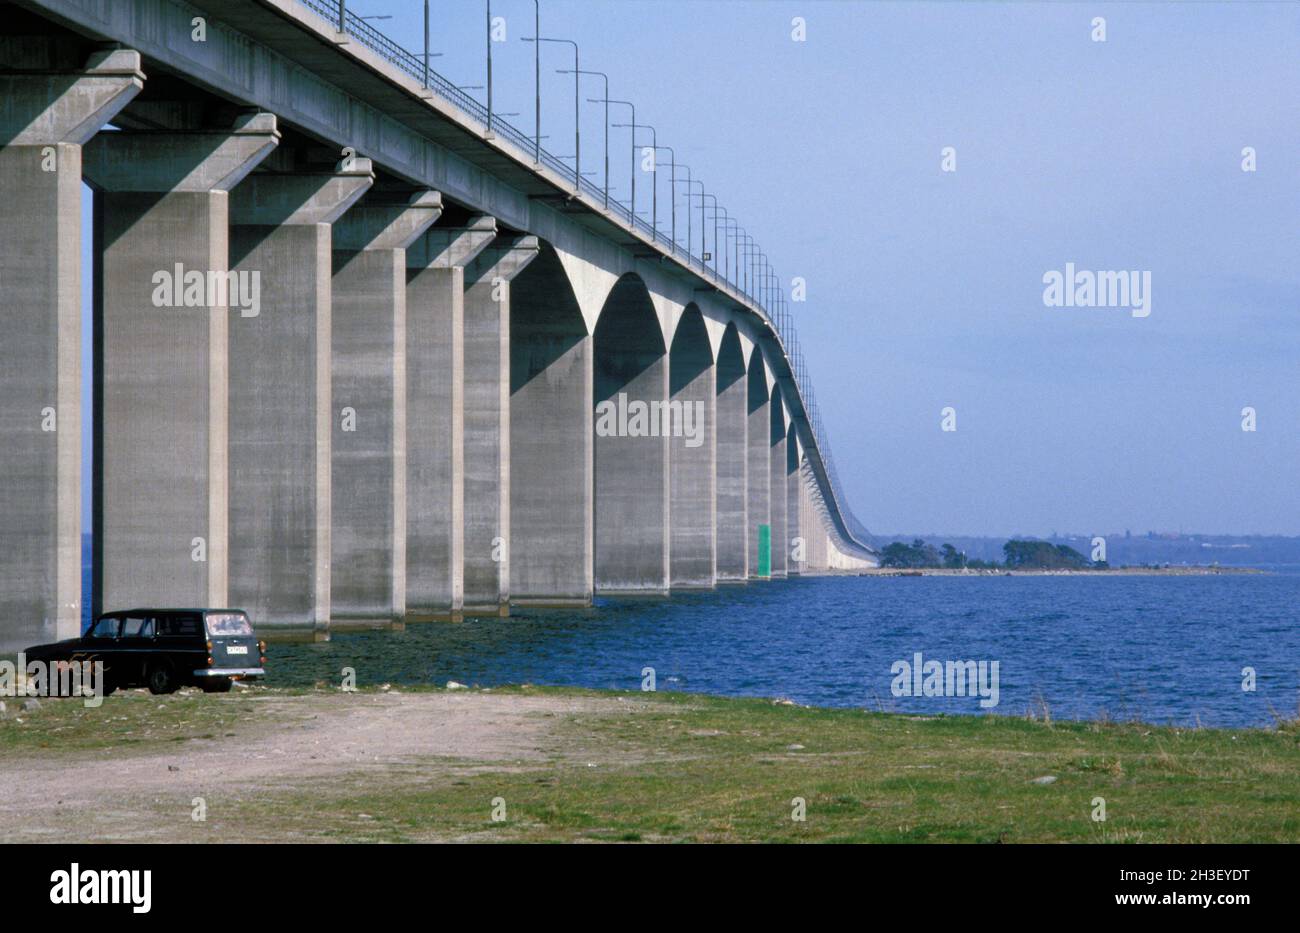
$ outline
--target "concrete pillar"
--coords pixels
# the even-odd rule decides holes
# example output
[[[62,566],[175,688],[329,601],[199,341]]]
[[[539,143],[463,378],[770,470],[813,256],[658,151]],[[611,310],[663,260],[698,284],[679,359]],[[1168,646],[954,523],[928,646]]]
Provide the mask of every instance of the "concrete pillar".
[[[331,406],[332,224],[370,188],[374,178],[369,159],[344,160],[333,172],[258,173],[250,176],[231,193],[231,265],[251,282],[260,280],[260,303],[230,316],[230,461],[230,602],[247,611],[256,623],[320,636],[328,630],[331,613],[331,443],[334,423],[340,416]]]
[[[100,191],[96,199],[95,375],[94,508],[96,610],[149,606],[228,606],[227,526],[228,322],[237,296],[229,277],[228,192],[277,146],[279,137],[272,114],[245,114],[227,131],[113,131],[97,135],[84,148],[84,174]]]
[[[643,283],[636,276],[624,276],[616,285],[602,311],[595,332],[595,566],[597,590],[610,595],[666,595],[669,585],[669,437],[651,428],[654,413],[669,397],[669,362],[656,312]]]
[[[554,251],[546,250],[511,284],[510,509],[510,592],[512,604],[526,606],[583,607],[591,605],[594,587],[594,441],[592,429],[594,344],[564,269]]]
[[[800,447],[795,423],[791,423],[788,430],[786,442],[786,469],[785,482],[787,498],[787,534],[786,538],[787,572],[790,575],[802,574],[806,560],[806,547],[803,537],[803,519],[804,515],[803,492],[798,466],[800,461]]]
[[[510,283],[539,253],[536,237],[504,237],[494,242],[466,267],[464,311],[464,612],[468,615],[509,615],[511,520],[510,510]]]
[[[442,213],[439,193],[423,189],[412,194],[373,191],[332,226],[333,260],[331,335],[332,442],[331,447],[331,627],[390,623],[406,618],[407,588],[407,249]]]
[[[709,337],[700,312],[688,307],[679,322],[670,349],[669,370],[672,436],[669,441],[670,493],[670,583],[673,588],[712,588],[717,576],[716,376]]]
[[[816,484],[815,476],[810,462],[806,457],[802,466],[804,490],[809,502],[809,516],[807,537],[808,555],[806,571],[817,573],[825,572],[828,568],[828,543],[826,515],[826,508]]]
[[[770,542],[770,421],[768,389],[764,360],[761,352],[756,347],[751,354],[747,375],[747,539],[749,579],[770,578],[770,561],[767,568],[760,567],[760,536],[766,534]]]
[[[717,582],[747,582],[749,569],[748,556],[747,500],[748,446],[747,381],[743,354],[735,326],[730,326],[721,341],[716,368],[716,476]]]
[[[787,574],[788,554],[788,539],[786,481],[786,422],[783,393],[779,385],[774,388],[770,404],[769,508],[771,529],[771,575],[782,579]]]
[[[458,620],[463,617],[464,599],[464,337],[465,269],[496,237],[496,221],[481,215],[462,227],[433,227],[407,249],[407,329],[406,606],[406,616],[409,621]]]
[[[120,50],[94,53],[82,69],[68,72],[0,73],[0,196],[8,222],[0,226],[0,315],[4,329],[0,345],[0,571],[0,654],[79,634],[81,617],[82,453],[81,368],[82,146],[141,90],[144,78],[136,51]]]

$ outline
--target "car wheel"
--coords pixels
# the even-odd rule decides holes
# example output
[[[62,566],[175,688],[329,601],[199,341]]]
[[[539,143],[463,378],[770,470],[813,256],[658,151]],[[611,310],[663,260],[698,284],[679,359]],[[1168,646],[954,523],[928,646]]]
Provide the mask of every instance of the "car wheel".
[[[174,693],[179,686],[171,665],[164,662],[151,665],[147,674],[148,687],[151,693],[157,695]]]
[[[232,687],[232,680],[229,678],[217,678],[209,681],[205,681],[201,686],[204,693],[226,693],[231,691]]]

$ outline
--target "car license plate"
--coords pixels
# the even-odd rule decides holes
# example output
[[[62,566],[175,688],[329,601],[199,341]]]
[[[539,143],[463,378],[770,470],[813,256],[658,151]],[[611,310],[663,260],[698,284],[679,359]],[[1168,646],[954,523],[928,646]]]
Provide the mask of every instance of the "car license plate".
[[[234,654],[245,655],[249,652],[246,646],[227,646],[227,654],[236,655]]]

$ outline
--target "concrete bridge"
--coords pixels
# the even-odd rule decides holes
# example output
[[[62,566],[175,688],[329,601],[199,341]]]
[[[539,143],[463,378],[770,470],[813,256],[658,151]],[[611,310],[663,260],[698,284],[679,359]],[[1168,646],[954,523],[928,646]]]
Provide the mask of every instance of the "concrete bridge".
[[[93,517],[96,610],[141,605],[239,605],[264,629],[319,638],[339,628],[500,613],[514,606],[587,606],[597,593],[652,595],[874,564],[874,554],[843,499],[781,292],[752,263],[707,261],[599,190],[360,20],[340,15],[336,0],[21,0],[0,5],[0,389],[0,651],[78,633],[81,614],[81,450],[82,180],[94,189],[94,410]]]

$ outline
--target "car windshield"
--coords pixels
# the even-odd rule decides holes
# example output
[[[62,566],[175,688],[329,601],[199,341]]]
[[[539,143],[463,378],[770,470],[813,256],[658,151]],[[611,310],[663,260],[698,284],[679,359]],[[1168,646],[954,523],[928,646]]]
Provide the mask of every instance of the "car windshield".
[[[208,633],[213,636],[252,635],[253,630],[246,616],[242,613],[211,613],[206,616],[206,624]]]

